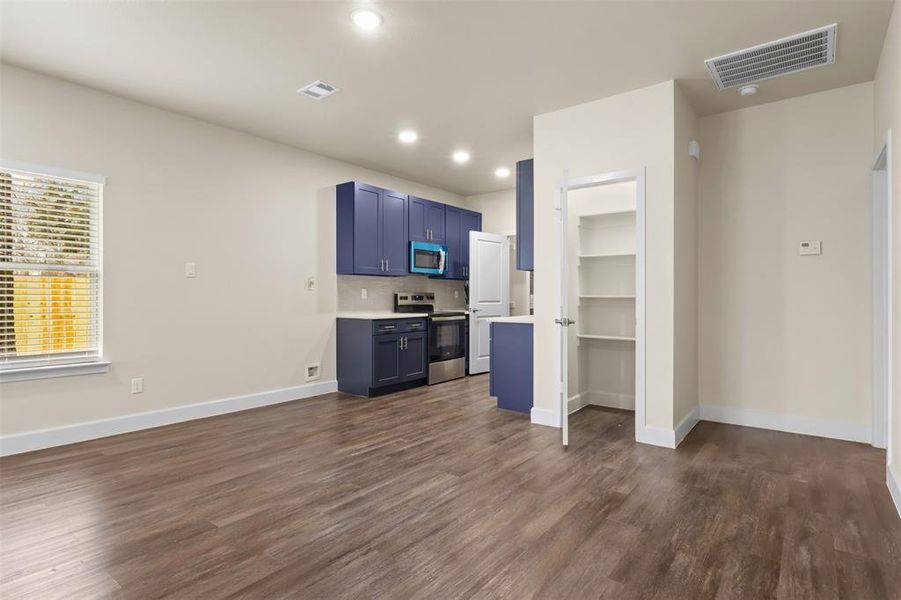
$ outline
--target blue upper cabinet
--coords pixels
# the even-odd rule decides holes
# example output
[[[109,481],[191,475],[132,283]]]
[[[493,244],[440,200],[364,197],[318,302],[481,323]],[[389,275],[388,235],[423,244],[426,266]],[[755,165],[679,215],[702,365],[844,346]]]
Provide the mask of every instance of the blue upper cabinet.
[[[452,279],[468,279],[469,273],[469,231],[481,231],[481,214],[449,205],[445,207],[446,213],[446,239],[445,243],[448,249],[448,269],[446,277]]]
[[[408,275],[407,254],[407,213],[408,196],[357,182],[348,182],[337,186],[336,203],[337,274],[400,276]]]
[[[409,241],[419,241],[445,244],[445,205],[440,203],[413,196],[410,196],[408,205],[409,235]]]
[[[380,234],[381,254],[385,259],[385,274],[392,276],[403,276],[409,274],[409,269],[407,249],[408,245],[407,196],[396,192],[386,190],[382,193]]]
[[[516,165],[516,260],[518,270],[534,270],[534,159],[519,161]]]

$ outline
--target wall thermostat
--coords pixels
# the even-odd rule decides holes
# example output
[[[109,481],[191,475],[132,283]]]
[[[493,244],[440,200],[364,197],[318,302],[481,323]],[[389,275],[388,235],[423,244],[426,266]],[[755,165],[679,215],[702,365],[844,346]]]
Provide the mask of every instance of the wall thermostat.
[[[817,240],[808,240],[806,241],[801,241],[799,245],[799,253],[801,256],[812,255],[818,255],[822,254],[821,245],[821,241]]]

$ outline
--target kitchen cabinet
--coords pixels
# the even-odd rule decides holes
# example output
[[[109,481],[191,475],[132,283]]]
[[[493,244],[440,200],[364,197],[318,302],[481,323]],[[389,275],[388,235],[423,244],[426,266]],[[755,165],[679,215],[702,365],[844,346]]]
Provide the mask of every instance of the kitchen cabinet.
[[[534,271],[534,159],[529,159],[517,162],[516,169],[516,269],[521,270]]]
[[[348,182],[336,187],[336,262],[338,274],[394,276],[408,275],[407,245],[408,227],[407,195],[357,182]]]
[[[529,317],[517,317],[499,321],[492,321],[489,326],[490,350],[489,395],[497,398],[497,407],[529,414],[533,405],[533,327]]]
[[[444,204],[421,198],[410,196],[408,205],[409,241],[419,241],[445,244],[445,208]]]
[[[445,226],[446,245],[448,249],[448,269],[445,277],[451,279],[469,279],[469,231],[481,231],[481,214],[479,213],[447,205],[446,207]]]
[[[337,323],[337,369],[338,389],[343,392],[363,396],[371,396],[425,384],[428,374],[428,339],[427,320],[423,318],[395,319],[378,319],[338,318]]]

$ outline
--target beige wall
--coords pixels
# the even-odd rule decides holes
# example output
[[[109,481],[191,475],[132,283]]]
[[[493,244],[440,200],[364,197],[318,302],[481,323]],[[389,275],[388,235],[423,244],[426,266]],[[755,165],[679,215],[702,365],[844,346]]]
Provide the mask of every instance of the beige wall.
[[[482,213],[482,230],[487,232],[510,236],[515,236],[510,246],[510,315],[516,316],[529,314],[529,272],[516,270],[516,192],[515,188],[511,189],[466,197],[466,203],[469,208]]]
[[[534,404],[537,410],[552,411],[557,404],[555,359],[557,332],[553,320],[557,315],[557,295],[559,291],[559,263],[555,206],[557,186],[566,170],[571,178],[646,167],[647,233],[646,379],[647,425],[669,431],[673,429],[673,395],[674,239],[673,220],[674,172],[673,157],[674,135],[674,82],[670,81],[631,92],[536,116],[534,120],[535,194],[535,246],[538,250],[535,257],[535,360]]]
[[[506,235],[516,235],[516,189],[512,189],[471,196],[465,199],[466,205],[472,210],[482,212],[482,229],[487,232]]]
[[[0,75],[1,134],[0,151],[5,159],[107,175],[104,202],[104,250],[105,354],[114,362],[108,374],[6,384],[0,387],[0,433],[10,434],[296,386],[304,384],[304,363],[320,361],[323,381],[335,379],[335,320],[336,302],[334,185],[354,178],[462,206],[461,197],[19,69],[3,65]],[[145,393],[130,395],[129,379],[144,376]],[[197,279],[183,278],[183,262],[197,262]],[[304,292],[304,279],[317,275],[318,291]]]
[[[893,330],[892,354],[893,358],[893,421],[891,425],[892,447],[892,467],[896,482],[901,482],[901,5],[896,1],[883,49],[875,81],[874,104],[876,125],[875,129],[874,152],[884,144],[887,131],[892,130],[893,179],[892,183],[893,215],[893,279],[894,285],[892,302]]]
[[[698,235],[697,230],[698,208],[698,179],[699,163],[688,155],[689,141],[698,139],[697,118],[693,109],[677,84],[674,97],[674,163],[675,167],[674,202],[674,258],[675,262],[674,319],[674,396],[673,423],[677,426],[685,419],[691,417],[699,403],[698,374]]]
[[[700,398],[703,410],[706,405],[776,414],[783,418],[813,419],[821,424],[866,440],[871,426],[871,312],[869,172],[872,158],[873,84],[867,83],[699,119],[701,148],[699,231],[700,255]],[[823,241],[822,256],[798,256],[798,242],[811,239]]]

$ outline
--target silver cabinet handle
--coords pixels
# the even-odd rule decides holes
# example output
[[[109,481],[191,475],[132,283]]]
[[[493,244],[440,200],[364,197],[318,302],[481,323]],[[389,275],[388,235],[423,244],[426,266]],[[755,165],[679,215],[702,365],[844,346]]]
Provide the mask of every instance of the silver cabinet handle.
[[[385,261],[385,271],[388,271],[389,269],[389,259],[386,258]]]
[[[380,259],[380,271],[384,271],[384,259]]]
[[[408,339],[407,337],[403,337],[402,340],[402,347],[405,351],[407,349],[408,345]]]

